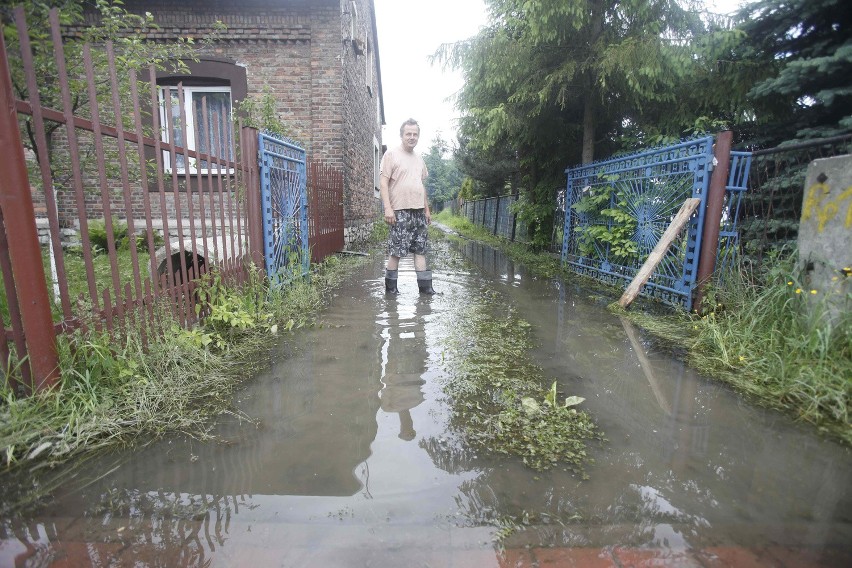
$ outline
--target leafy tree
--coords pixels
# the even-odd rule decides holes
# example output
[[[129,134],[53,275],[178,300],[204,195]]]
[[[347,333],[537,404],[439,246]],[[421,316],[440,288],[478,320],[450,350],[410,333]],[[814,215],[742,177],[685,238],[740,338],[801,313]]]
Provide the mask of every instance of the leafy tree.
[[[750,67],[764,70],[749,92],[749,97],[755,104],[770,108],[773,112],[769,125],[775,142],[792,139],[827,137],[852,131],[852,13],[847,2],[840,0],[762,0],[744,7],[738,16],[743,37],[740,60],[751,63]]]
[[[616,2],[603,0],[486,0],[490,15],[490,25],[468,41],[442,46],[435,54],[436,60],[461,69],[467,81],[457,100],[465,115],[460,124],[461,137],[468,140],[463,151],[472,156],[497,150],[502,158],[510,148],[519,174],[515,180],[528,193],[523,206],[536,209],[530,216],[543,221],[537,229],[533,223],[532,232],[541,231],[549,240],[551,229],[542,211],[552,211],[555,201],[555,188],[563,186],[566,165],[593,160],[596,155],[607,155],[620,148],[622,131],[632,124],[641,125],[641,113],[652,106],[684,109],[679,115],[692,115],[686,107],[680,107],[675,88],[696,64],[688,42],[705,29],[697,11],[685,10],[677,0],[629,0]],[[459,164],[465,174],[483,182],[486,177],[467,167],[471,160]]]
[[[429,199],[434,203],[440,203],[456,198],[461,188],[462,178],[453,158],[448,144],[438,132],[432,143],[428,153],[423,157],[430,175],[426,181],[426,188]]]
[[[469,195],[464,198],[469,199],[476,197],[491,197],[516,192],[519,167],[516,152],[506,143],[492,146],[488,151],[472,143],[470,138],[460,134],[458,141],[458,146],[454,152],[454,157],[459,169],[470,181]]]

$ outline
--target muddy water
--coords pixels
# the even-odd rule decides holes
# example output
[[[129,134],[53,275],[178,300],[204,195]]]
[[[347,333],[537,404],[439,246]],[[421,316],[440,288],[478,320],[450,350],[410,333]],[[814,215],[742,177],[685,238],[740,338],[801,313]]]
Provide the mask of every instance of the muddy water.
[[[447,566],[578,565],[578,550],[600,566],[647,562],[675,566],[852,566],[852,454],[779,414],[753,406],[720,385],[696,375],[661,345],[606,310],[607,299],[575,284],[534,278],[493,250],[470,243],[453,249],[440,242],[434,261],[436,297],[419,297],[411,262],[400,265],[400,297],[384,297],[381,258],[373,258],[343,285],[315,328],[286,338],[275,350],[268,369],[238,392],[236,405],[249,419],[225,416],[216,427],[219,443],[172,439],[89,463],[75,470],[49,504],[0,525],[0,565],[49,566]],[[589,449],[594,458],[585,482],[561,470],[537,474],[511,458],[473,454],[448,431],[446,403],[439,385],[451,375],[442,358],[447,335],[463,306],[485,290],[494,290],[532,324],[536,343],[535,360],[566,394],[579,395],[609,441]]]

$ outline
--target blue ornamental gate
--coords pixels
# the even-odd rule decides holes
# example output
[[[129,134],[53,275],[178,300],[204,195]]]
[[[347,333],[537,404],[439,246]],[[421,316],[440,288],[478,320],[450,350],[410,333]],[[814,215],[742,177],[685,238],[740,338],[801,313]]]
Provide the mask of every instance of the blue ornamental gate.
[[[695,288],[708,189],[713,160],[713,137],[704,137],[675,145],[567,169],[566,210],[563,235],[562,262],[574,271],[622,287],[632,280],[687,198],[699,198],[702,202],[688,222],[687,228],[673,244],[644,287],[643,294],[654,297],[666,303],[691,309],[692,293]],[[730,222],[732,200],[727,199],[728,210],[723,214]]]
[[[308,240],[306,155],[305,150],[292,141],[273,137],[264,133],[259,133],[259,156],[265,265],[268,277],[276,285],[284,284],[308,273],[310,260]]]

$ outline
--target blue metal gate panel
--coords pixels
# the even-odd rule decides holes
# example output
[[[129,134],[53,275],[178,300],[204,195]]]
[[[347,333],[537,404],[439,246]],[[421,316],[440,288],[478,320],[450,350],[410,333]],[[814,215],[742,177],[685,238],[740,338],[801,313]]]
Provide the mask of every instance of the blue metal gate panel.
[[[696,278],[707,192],[713,155],[713,137],[704,137],[664,148],[642,152],[567,170],[566,207],[563,236],[562,261],[575,271],[620,286],[631,281],[651,252],[685,200],[692,197],[701,198],[701,204],[689,222],[686,234],[674,243],[643,289],[643,294],[655,297],[664,302],[690,309]],[[615,238],[613,228],[630,227],[627,234]],[[600,204],[589,206],[594,196],[600,196]]]
[[[747,188],[752,156],[751,152],[745,152],[731,151],[731,159],[720,229],[720,239],[718,251],[716,268],[722,280],[730,274],[737,262],[740,242],[739,237],[738,219],[740,211],[742,197]]]
[[[276,285],[284,284],[308,273],[310,260],[308,223],[307,216],[306,157],[305,150],[292,141],[273,137],[265,133],[259,133],[259,154],[265,263],[268,277]]]

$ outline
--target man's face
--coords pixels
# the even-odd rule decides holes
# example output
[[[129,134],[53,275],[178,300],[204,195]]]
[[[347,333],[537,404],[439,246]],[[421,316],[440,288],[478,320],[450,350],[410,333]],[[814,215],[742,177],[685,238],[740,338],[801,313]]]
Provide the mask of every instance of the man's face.
[[[403,130],[402,137],[403,146],[407,151],[412,151],[419,141],[419,136],[420,134],[418,126],[410,125],[405,125]]]

